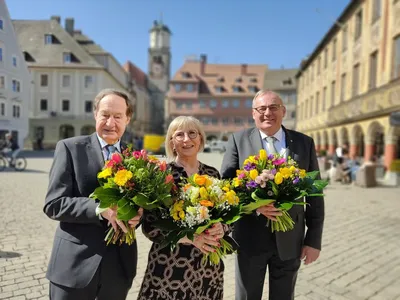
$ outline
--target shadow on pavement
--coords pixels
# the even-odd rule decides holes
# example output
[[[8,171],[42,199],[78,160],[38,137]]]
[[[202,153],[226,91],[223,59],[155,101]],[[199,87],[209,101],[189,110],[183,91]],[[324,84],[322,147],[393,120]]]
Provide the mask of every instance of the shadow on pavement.
[[[22,256],[22,254],[15,252],[11,252],[7,251],[7,252],[0,251],[0,259],[3,258],[13,258]]]
[[[0,172],[4,173],[2,172],[15,173],[43,173],[47,174],[48,172],[46,171],[30,169],[29,168],[22,171],[16,171],[15,169],[11,168],[7,168]]]
[[[22,152],[21,150],[21,155],[27,158],[53,158],[54,156],[54,150],[23,150]]]

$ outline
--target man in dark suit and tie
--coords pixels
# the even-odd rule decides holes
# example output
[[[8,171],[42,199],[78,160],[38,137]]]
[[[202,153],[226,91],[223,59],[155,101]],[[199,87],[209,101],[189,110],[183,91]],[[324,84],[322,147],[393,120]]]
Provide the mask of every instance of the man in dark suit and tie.
[[[106,230],[110,225],[117,229],[126,231],[124,224],[116,218],[116,211],[111,209],[99,211],[98,204],[88,196],[99,186],[97,175],[113,151],[121,151],[124,147],[121,138],[131,118],[133,111],[133,106],[127,94],[118,90],[108,89],[99,92],[94,101],[94,115],[96,123],[96,132],[89,136],[75,137],[59,141],[56,147],[53,164],[50,171],[48,192],[45,200],[44,211],[48,217],[59,222],[55,235],[53,248],[46,276],[50,281],[50,300],[125,300],[136,274],[137,256],[137,246],[135,241],[131,246],[126,244],[106,246],[104,239]],[[136,226],[140,219],[141,214],[129,221],[130,226]]]
[[[295,222],[294,229],[290,231],[272,233],[270,228],[266,226],[268,219],[275,220],[281,213],[272,205],[263,206],[254,213],[244,217],[235,223],[233,236],[240,245],[236,262],[236,300],[261,300],[267,267],[269,272],[269,300],[293,300],[297,274],[302,258],[306,265],[316,260],[319,256],[321,245],[324,217],[324,201],[322,197],[307,197],[306,202],[310,204],[304,210],[304,206],[295,206],[288,212]],[[306,171],[319,170],[313,139],[301,133],[286,129],[282,124],[286,109],[279,95],[269,90],[261,90],[254,96],[252,113],[256,127],[243,130],[232,135],[228,142],[221,169],[222,178],[232,178],[236,176],[236,170],[241,168],[245,159],[249,156],[257,154],[260,149],[265,149],[268,154],[277,152],[283,155],[292,157]]]

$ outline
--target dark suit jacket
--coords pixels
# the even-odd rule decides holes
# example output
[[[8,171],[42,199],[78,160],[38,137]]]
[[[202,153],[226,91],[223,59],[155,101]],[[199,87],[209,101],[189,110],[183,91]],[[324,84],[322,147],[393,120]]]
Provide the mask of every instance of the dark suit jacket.
[[[286,232],[276,232],[276,245],[279,255],[282,260],[286,260],[300,257],[303,244],[308,245],[317,249],[321,249],[321,245],[324,217],[324,202],[323,197],[307,197],[306,202],[310,204],[305,210],[303,206],[295,206],[288,212],[296,223],[293,230]],[[263,147],[260,133],[257,128],[251,128],[235,133],[230,137],[222,163],[221,172],[223,178],[232,178],[236,176],[236,170],[242,168],[243,162],[248,156],[257,154]],[[266,245],[270,240],[267,230],[272,230],[266,224],[267,219],[261,215],[252,214],[245,216],[235,223],[235,227],[233,235],[239,244],[241,250],[250,255],[256,255],[271,249],[270,245]],[[286,146],[289,150],[288,155],[298,162],[299,167],[309,171],[319,170],[314,143],[311,138],[301,133],[283,128],[286,136]],[[305,230],[305,225],[307,225],[307,232],[304,236]]]
[[[96,133],[89,136],[75,137],[59,141],[56,147],[53,164],[50,171],[50,177],[48,190],[43,211],[52,219],[59,221],[59,225],[56,231],[53,248],[47,272],[47,278],[54,283],[73,288],[81,288],[86,286],[93,277],[106,251],[106,247],[119,247],[117,252],[127,280],[132,280],[136,274],[137,254],[137,247],[136,242],[129,246],[123,243],[121,246],[113,245],[106,246],[104,240],[107,227],[106,220],[101,221],[94,211],[98,204],[92,199],[87,197],[99,186],[97,175],[104,165],[104,159]]]

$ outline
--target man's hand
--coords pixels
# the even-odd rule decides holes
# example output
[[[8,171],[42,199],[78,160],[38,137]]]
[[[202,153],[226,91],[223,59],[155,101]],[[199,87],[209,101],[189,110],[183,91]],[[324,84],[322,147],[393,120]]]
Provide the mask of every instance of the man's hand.
[[[302,250],[301,258],[299,259],[304,260],[304,264],[307,265],[317,260],[319,256],[320,252],[320,250],[313,248],[309,246],[304,246]]]
[[[108,209],[101,213],[102,217],[108,220],[111,225],[115,231],[119,231],[118,227],[125,233],[129,232],[128,231],[123,221],[117,219],[117,212],[116,208],[108,208]],[[127,222],[131,228],[136,226],[138,224],[143,213],[143,209],[141,207],[138,212],[137,216],[136,216]]]
[[[132,228],[136,227],[140,221],[141,218],[143,214],[143,208],[141,208],[138,211],[138,213],[135,217],[128,221],[129,226]]]
[[[282,215],[281,211],[272,204],[267,204],[269,205],[262,206],[257,209],[257,213],[264,215],[264,216],[273,221],[277,221],[276,216],[280,216]]]

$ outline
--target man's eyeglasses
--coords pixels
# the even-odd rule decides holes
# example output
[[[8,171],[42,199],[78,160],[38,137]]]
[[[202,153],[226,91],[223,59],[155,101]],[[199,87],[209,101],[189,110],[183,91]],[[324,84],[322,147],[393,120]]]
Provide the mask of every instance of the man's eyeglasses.
[[[191,130],[187,132],[179,132],[175,133],[173,137],[178,141],[183,141],[185,138],[186,133],[188,137],[192,140],[197,138],[198,134],[199,133],[195,130]]]
[[[268,109],[273,112],[275,112],[279,110],[283,105],[279,104],[271,104],[273,105],[266,106],[262,106],[254,108],[252,108],[258,112],[258,113],[263,114],[268,110],[266,109]]]

